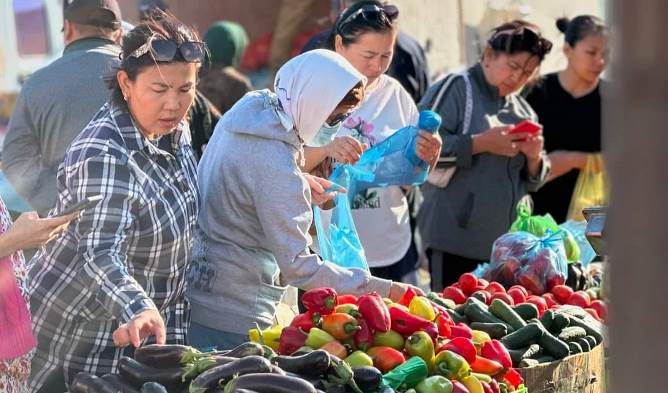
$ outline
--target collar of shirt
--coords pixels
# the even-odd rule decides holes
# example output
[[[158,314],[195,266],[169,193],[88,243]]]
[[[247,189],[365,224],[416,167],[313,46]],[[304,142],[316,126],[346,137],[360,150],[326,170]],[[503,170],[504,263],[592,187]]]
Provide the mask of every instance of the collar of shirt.
[[[127,146],[133,152],[143,151],[151,155],[159,155],[171,158],[179,154],[183,148],[190,144],[188,136],[190,132],[184,132],[188,126],[187,122],[183,120],[178,124],[174,131],[159,138],[170,138],[172,152],[166,151],[158,147],[159,143],[152,143],[141,132],[134,122],[130,113],[126,110],[112,104],[111,112],[115,122]]]
[[[475,82],[480,87],[482,92],[490,97],[495,100],[500,100],[505,101],[505,97],[500,97],[498,88],[488,83],[486,79],[482,67],[482,63],[478,62],[471,68],[469,73],[471,77]]]
[[[121,47],[113,41],[109,39],[101,37],[86,37],[74,41],[67,45],[63,51],[63,55],[66,55],[76,51],[83,51],[92,49],[104,46],[112,46],[116,49],[120,51]]]

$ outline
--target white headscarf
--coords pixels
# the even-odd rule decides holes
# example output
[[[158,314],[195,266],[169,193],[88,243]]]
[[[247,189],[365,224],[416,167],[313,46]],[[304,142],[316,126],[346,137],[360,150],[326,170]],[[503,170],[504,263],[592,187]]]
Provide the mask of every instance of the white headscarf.
[[[345,58],[333,51],[322,49],[318,49],[307,52],[292,59],[283,65],[279,70],[275,80],[274,89],[285,113],[305,143],[310,142],[323,124],[350,90],[361,81],[366,82],[365,77],[354,68]]]

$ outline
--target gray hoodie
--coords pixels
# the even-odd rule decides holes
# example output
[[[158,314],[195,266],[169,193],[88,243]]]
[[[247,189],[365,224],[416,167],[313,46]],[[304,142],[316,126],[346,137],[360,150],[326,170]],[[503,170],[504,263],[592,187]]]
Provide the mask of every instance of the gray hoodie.
[[[312,240],[308,233],[312,218],[310,189],[297,164],[301,156],[303,143],[294,129],[287,132],[285,114],[279,107],[277,95],[265,90],[248,93],[219,122],[200,163],[198,182],[202,200],[199,218],[199,229],[195,237],[194,258],[189,277],[188,297],[192,306],[192,320],[205,326],[230,333],[245,334],[257,322],[262,329],[272,325],[276,307],[284,292],[286,284],[305,289],[328,286],[342,293],[358,294],[375,291],[387,297],[392,282],[372,277],[367,271],[356,269],[348,270],[321,259],[308,250]],[[322,122],[332,110],[316,104],[313,109],[322,111]],[[352,85],[338,89],[350,89]]]

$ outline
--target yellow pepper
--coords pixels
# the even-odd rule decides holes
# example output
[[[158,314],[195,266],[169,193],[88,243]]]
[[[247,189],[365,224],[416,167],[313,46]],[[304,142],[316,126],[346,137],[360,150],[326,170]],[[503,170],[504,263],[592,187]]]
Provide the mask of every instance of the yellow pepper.
[[[490,342],[492,340],[488,333],[487,333],[483,331],[476,330],[472,330],[472,341],[474,344],[479,355],[483,346],[486,342]]]
[[[475,376],[471,375],[461,379],[460,382],[467,388],[469,393],[484,393],[484,389],[481,383]]]
[[[254,342],[269,346],[271,348],[275,351],[277,351],[279,347],[280,343],[280,338],[282,331],[282,327],[278,325],[269,328],[262,331],[256,328],[249,329],[248,335],[251,342]]]
[[[436,320],[436,314],[433,307],[430,302],[426,297],[420,296],[415,296],[411,301],[409,305],[409,312],[414,315],[419,316],[430,321]]]

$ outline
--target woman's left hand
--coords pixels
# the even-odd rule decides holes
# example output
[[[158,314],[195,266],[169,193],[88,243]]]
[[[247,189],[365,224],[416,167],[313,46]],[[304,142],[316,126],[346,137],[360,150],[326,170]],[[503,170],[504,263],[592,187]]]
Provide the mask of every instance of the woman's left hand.
[[[345,188],[338,189],[334,191],[326,191],[334,184],[330,181],[319,177],[304,173],[303,174],[307,181],[311,189],[311,196],[313,204],[320,205],[331,200],[335,197],[335,192],[348,192]]]
[[[542,135],[535,135],[537,136],[529,137],[526,141],[518,142],[519,148],[520,150],[527,158],[530,161],[536,162],[540,160],[542,153],[544,145],[544,139]]]
[[[422,130],[419,131],[416,143],[416,153],[419,158],[429,163],[432,168],[434,167],[440,155],[442,144],[442,138],[438,132],[434,133]]]

